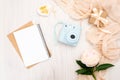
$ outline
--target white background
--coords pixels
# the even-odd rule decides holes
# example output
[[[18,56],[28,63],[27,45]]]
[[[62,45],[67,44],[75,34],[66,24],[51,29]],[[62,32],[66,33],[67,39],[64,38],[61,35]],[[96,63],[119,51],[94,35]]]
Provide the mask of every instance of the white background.
[[[79,59],[81,51],[88,48],[87,47],[88,45],[89,44],[85,43],[85,32],[86,28],[83,24],[82,26],[83,30],[82,31],[81,38],[79,42],[77,47],[72,47],[66,46],[62,44],[56,42],[53,35],[54,29],[53,25],[51,28],[49,25],[50,23],[52,26],[50,19],[52,17],[49,17],[49,19],[45,19],[42,21],[43,18],[41,18],[39,22],[41,22],[42,26],[46,26],[42,28],[44,33],[45,38],[52,55],[52,56],[48,61],[42,62],[29,69],[25,68],[23,63],[15,50],[11,44],[7,37],[7,34],[16,29],[23,24],[33,19],[33,17],[36,12],[36,10],[39,6],[41,2],[41,0],[0,0],[0,80],[77,80],[77,75],[75,72],[75,70],[79,68],[75,62],[76,59]],[[110,69],[110,70],[106,76],[106,79],[109,80],[120,80],[120,75],[119,77],[120,71],[120,61],[119,61],[114,65],[116,65],[114,68]],[[65,15],[63,14],[60,16],[56,17],[55,19],[60,20],[64,20],[65,19],[69,21],[67,17],[66,18],[62,15]],[[55,18],[52,18],[52,21],[54,21],[53,19]]]

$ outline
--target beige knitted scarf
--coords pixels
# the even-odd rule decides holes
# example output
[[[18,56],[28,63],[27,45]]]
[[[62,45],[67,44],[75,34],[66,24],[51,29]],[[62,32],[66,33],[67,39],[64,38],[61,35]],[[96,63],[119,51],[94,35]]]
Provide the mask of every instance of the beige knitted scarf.
[[[93,47],[94,48],[99,51],[102,56],[100,63],[102,64],[103,63],[108,63],[106,62],[112,63],[120,57],[120,45],[117,44],[120,42],[120,0],[109,0],[109,2],[108,4],[108,0],[53,0],[56,4],[62,8],[64,12],[68,14],[72,19],[76,20],[80,20],[84,19],[89,18],[90,14],[91,14],[91,10],[95,7],[103,8],[107,11],[108,15],[107,19],[109,20],[109,25],[107,25],[107,26],[103,28],[107,30],[108,30],[112,33],[109,33],[111,34],[105,33],[102,31],[98,29],[96,28],[98,27],[91,26],[89,30],[88,29],[86,37],[89,42],[90,42]],[[80,75],[78,76],[78,80],[94,80],[92,76]],[[104,72],[100,72],[96,73],[97,79],[98,80],[105,80],[104,77],[104,75],[106,71]]]

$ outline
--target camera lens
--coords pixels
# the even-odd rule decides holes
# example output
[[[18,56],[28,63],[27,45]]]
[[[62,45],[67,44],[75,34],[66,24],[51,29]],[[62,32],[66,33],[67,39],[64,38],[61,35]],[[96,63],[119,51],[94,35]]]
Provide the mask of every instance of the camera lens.
[[[72,38],[70,39],[74,39],[75,37],[76,36],[72,34],[70,37]]]

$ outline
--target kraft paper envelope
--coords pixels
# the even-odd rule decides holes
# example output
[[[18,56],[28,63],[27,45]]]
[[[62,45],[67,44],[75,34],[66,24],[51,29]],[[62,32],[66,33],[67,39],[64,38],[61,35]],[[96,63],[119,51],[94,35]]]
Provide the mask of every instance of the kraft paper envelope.
[[[21,58],[22,59],[19,49],[16,42],[15,38],[13,34],[15,31],[18,31],[31,26],[33,25],[32,21],[31,21],[27,23],[22,26],[16,30],[15,30],[12,32],[8,34],[8,37],[13,46]]]
[[[22,57],[17,44],[13,33],[15,32],[29,27],[33,25],[32,21],[29,22],[20,27],[20,28],[18,28],[17,30],[15,30],[9,34],[7,35],[14,48],[14,47],[22,60]],[[32,67],[33,65],[35,65],[34,63],[33,65],[29,66],[27,68],[29,68]],[[48,52],[50,53],[47,47]],[[50,54],[49,55],[50,56]],[[37,64],[37,63],[36,63]]]

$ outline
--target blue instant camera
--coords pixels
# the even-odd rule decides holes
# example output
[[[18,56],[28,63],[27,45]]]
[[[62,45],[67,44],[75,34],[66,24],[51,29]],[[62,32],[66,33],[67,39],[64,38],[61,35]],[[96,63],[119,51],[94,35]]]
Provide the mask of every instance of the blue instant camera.
[[[59,39],[59,41],[65,44],[73,46],[76,46],[79,40],[81,32],[81,26],[73,24],[63,24],[60,34]]]

